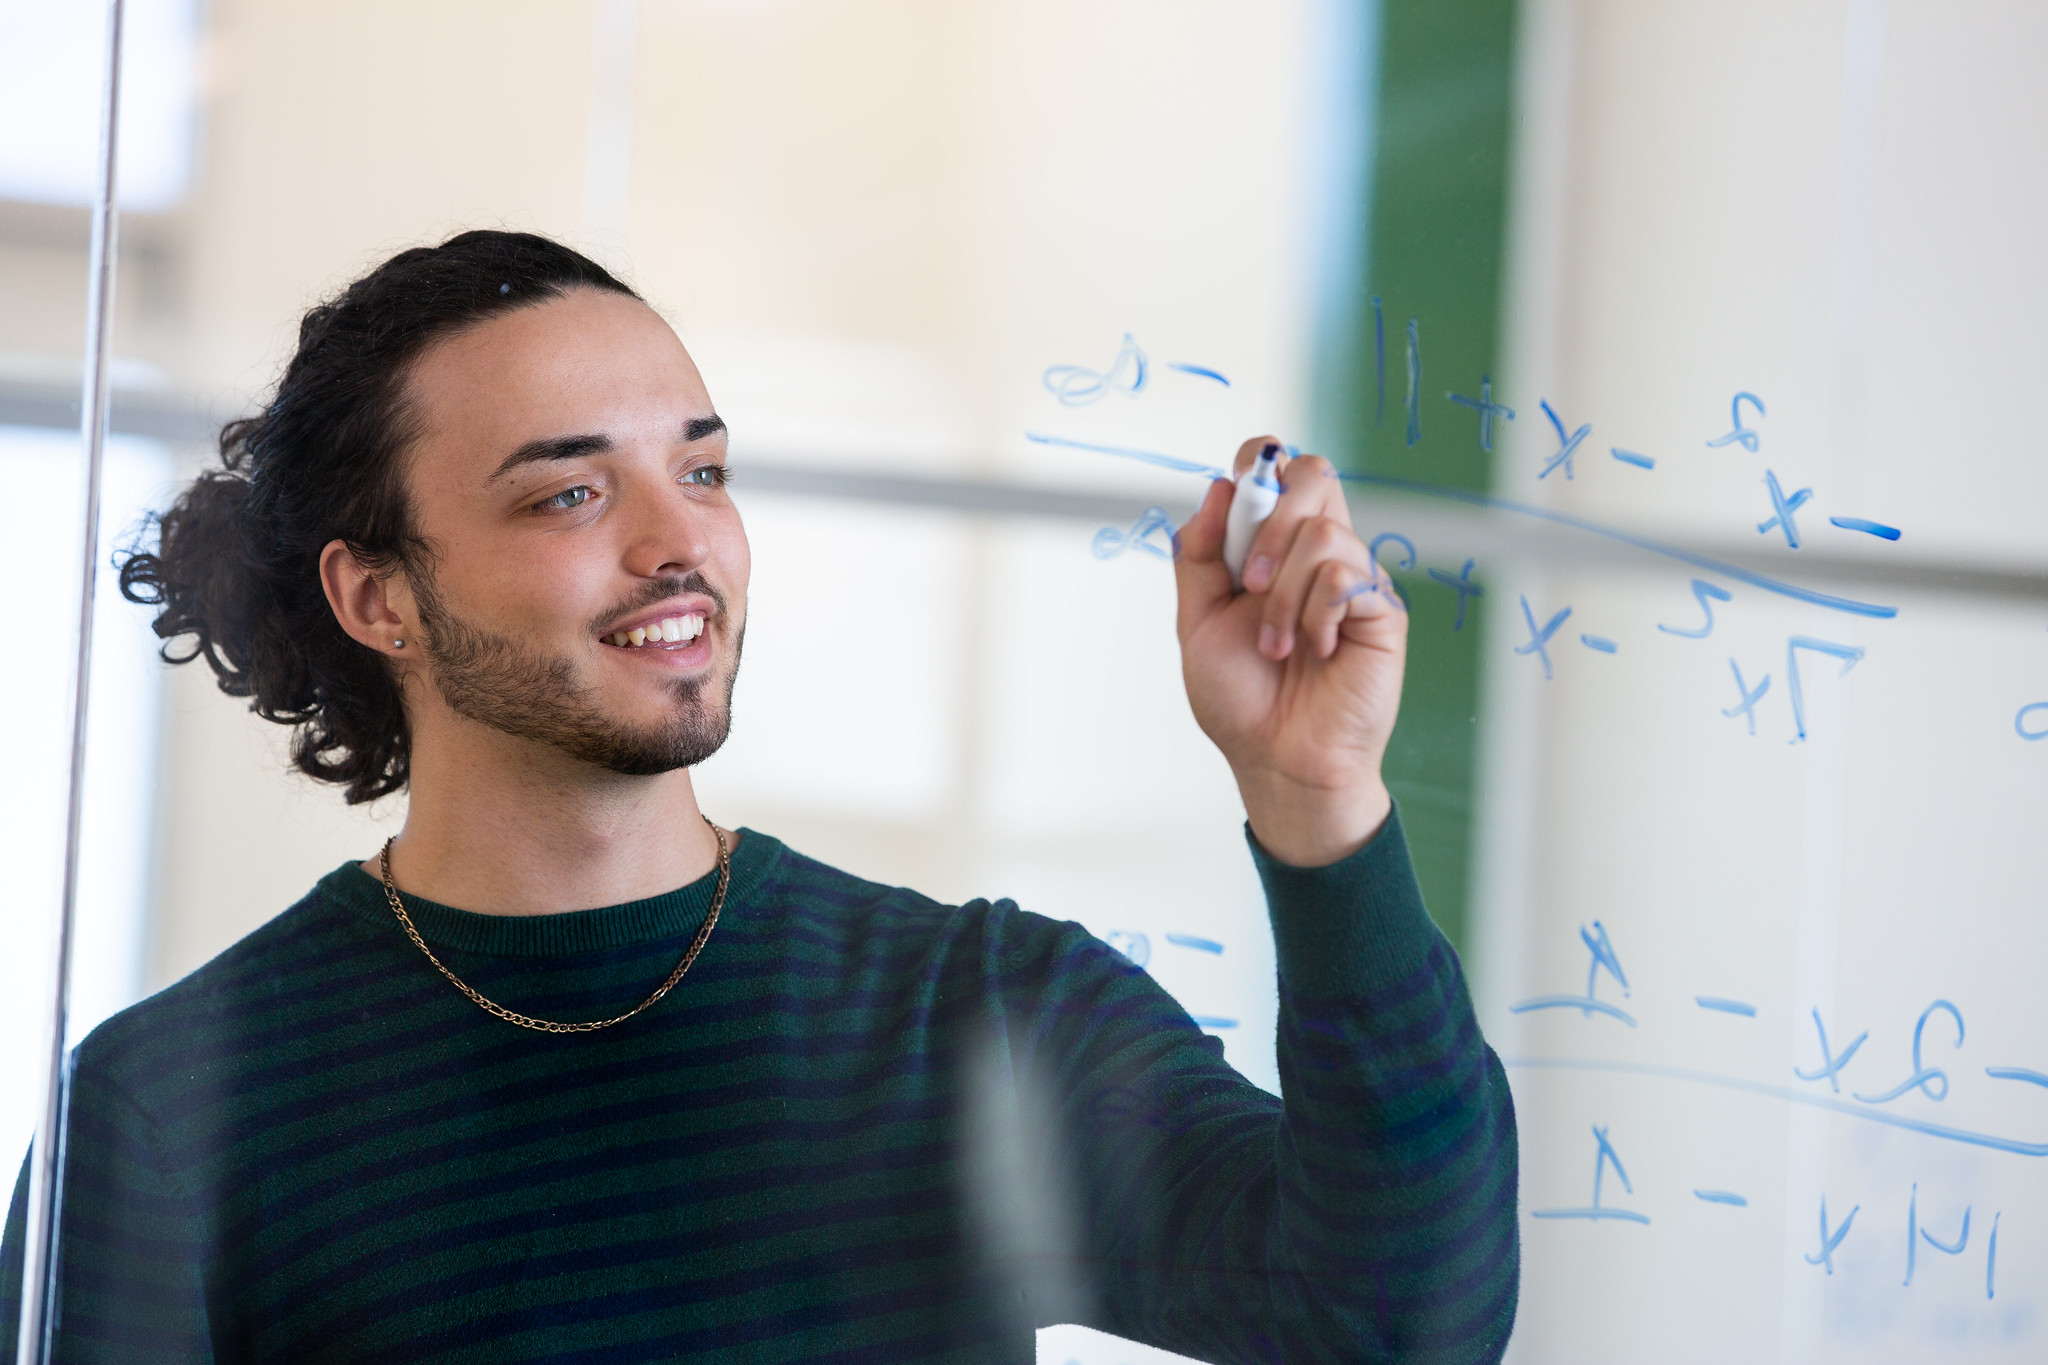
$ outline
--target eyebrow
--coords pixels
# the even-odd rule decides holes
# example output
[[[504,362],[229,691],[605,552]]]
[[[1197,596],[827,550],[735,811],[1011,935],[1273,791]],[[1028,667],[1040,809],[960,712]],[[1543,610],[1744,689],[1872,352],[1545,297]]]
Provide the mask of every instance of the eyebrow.
[[[544,438],[525,443],[505,458],[490,477],[495,480],[526,464],[574,459],[611,450],[614,444],[609,437],[601,434],[580,435]],[[722,418],[714,414],[690,419],[684,427],[682,438],[685,443],[696,442],[727,429]]]

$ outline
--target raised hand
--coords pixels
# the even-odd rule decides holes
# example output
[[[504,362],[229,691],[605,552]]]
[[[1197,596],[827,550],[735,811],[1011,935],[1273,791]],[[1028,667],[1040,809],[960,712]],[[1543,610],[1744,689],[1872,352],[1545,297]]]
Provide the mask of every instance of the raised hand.
[[[1340,481],[1320,456],[1282,456],[1280,501],[1253,542],[1244,570],[1244,592],[1234,592],[1221,552],[1233,484],[1217,480],[1181,533],[1176,568],[1183,673],[1195,719],[1227,758],[1239,786],[1255,836],[1272,855],[1298,866],[1325,866],[1364,846],[1392,809],[1380,767],[1397,713],[1404,669],[1407,615],[1391,583],[1352,528]],[[1272,437],[1249,440],[1237,452],[1234,473],[1242,473]]]

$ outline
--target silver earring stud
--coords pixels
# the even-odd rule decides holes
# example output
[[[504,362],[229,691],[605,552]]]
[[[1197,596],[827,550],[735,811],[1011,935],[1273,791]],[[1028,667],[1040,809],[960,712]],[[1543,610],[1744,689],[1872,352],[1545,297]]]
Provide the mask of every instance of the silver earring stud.
[[[394,639],[393,643],[395,648],[404,648],[404,643],[403,639]]]

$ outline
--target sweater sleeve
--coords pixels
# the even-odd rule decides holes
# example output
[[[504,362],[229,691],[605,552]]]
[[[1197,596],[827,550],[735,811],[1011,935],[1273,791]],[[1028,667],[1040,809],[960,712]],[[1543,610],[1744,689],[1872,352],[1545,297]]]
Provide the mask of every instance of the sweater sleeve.
[[[124,1095],[82,1063],[73,1084],[67,1125],[58,1246],[59,1271],[52,1359],[62,1365],[141,1361],[196,1365],[213,1360],[200,1267],[202,1262],[198,1222],[167,1166],[156,1126]],[[26,1221],[27,1163],[23,1164],[13,1196],[0,1249],[0,1332],[10,1354],[19,1328]]]
[[[1245,1081],[1166,993],[1111,952],[1073,944],[1036,1006],[1032,1043],[1056,1076],[1092,1296],[1090,1325],[1207,1361],[1392,1361],[1456,1365],[1499,1360],[1513,1323],[1518,1283],[1515,1120],[1503,1070],[1481,1037],[1456,956],[1426,915],[1396,815],[1362,851],[1325,869],[1290,868],[1251,844],[1273,922],[1279,974],[1279,1100]]]

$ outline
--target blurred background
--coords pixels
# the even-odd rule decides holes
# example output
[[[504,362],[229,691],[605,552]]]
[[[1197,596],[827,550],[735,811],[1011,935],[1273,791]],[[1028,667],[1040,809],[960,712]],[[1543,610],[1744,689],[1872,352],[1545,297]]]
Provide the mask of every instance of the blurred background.
[[[1127,452],[1220,466],[1243,438],[1270,431],[1359,475],[1353,512],[1412,602],[1411,665],[1390,773],[1432,912],[1461,953],[1524,1116],[1524,1205],[1582,1203],[1595,1122],[1612,1132],[1653,1228],[1530,1220],[1519,1360],[2037,1360],[2048,1334],[2048,1184],[2026,1157],[1968,1162],[1808,1105],[1655,1088],[1641,1068],[1679,1063],[1794,1088],[1821,1014],[1852,1013],[1902,1060],[1904,1019],[1946,992],[2009,1057],[2048,1070],[2039,855],[2048,755],[2019,708],[2048,698],[2048,476],[2038,404],[2048,293],[2047,12],[2022,0],[1351,0],[430,0],[129,0],[108,505],[110,550],[210,458],[220,424],[263,401],[308,307],[395,251],[479,226],[553,234],[616,270],[677,326],[726,418],[757,574],[733,741],[698,774],[704,808],[862,875],[951,899],[1000,894],[1108,937],[1173,991],[1251,1079],[1274,1089],[1272,951],[1227,769],[1192,724],[1180,689],[1168,565],[1122,537],[1149,505],[1184,518],[1203,482]],[[0,566],[59,647],[0,675],[16,944],[0,961],[0,1023],[31,1040],[46,1014],[45,937],[58,894],[79,487],[78,407],[102,5],[0,0],[0,464],[15,495]],[[101,579],[75,1023],[79,1032],[197,967],[399,827],[403,798],[357,809],[288,770],[284,734],[218,693],[205,667],[162,668],[146,622]],[[1816,1189],[1900,1208],[1907,1182],[2005,1210],[2002,1290],[1899,1297],[1891,1262],[1850,1242],[1825,1282],[1807,1259]],[[1597,921],[1628,970],[1590,979],[1641,1017],[1624,1037],[1584,1010],[1516,1008],[1576,986]],[[31,1047],[0,1053],[0,1140],[22,1148],[37,1112]],[[2008,1089],[1981,1100],[1964,1126],[2048,1138],[2048,1108]],[[1106,1362],[1164,1356],[1057,1328],[1041,1357]],[[1750,1034],[1722,1037],[1697,996],[1749,1001]],[[1684,549],[1690,560],[1541,518],[1551,511]],[[1764,475],[1812,501],[1775,529]],[[1748,1190],[1735,1217],[1693,1188],[1720,1179]],[[1814,592],[1897,608],[1886,618],[1815,606]],[[1830,518],[1903,527],[1890,542]]]

